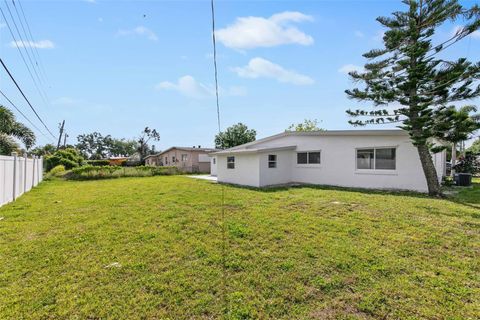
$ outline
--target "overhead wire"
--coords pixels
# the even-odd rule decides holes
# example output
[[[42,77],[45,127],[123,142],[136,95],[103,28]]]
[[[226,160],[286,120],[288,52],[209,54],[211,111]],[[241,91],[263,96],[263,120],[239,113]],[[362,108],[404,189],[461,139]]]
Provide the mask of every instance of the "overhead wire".
[[[57,138],[55,136],[50,130],[40,116],[36,110],[30,102],[21,88],[14,77],[13,76],[8,68],[5,64],[2,58],[0,58],[0,62],[2,66],[5,70],[25,100],[38,119],[53,138]]]
[[[18,5],[19,3],[20,10],[24,19],[30,38],[30,39],[34,44],[35,40],[32,33],[25,13],[23,7],[22,2],[17,0]],[[43,74],[44,79],[46,80],[48,86],[48,79],[44,66],[43,62],[36,46],[32,46],[35,52],[38,59],[36,62],[38,63]],[[15,7],[15,1],[13,0],[12,1]]]
[[[16,5],[14,0],[12,0],[12,3],[19,22],[24,35],[26,40],[27,46],[24,41],[23,46],[29,48],[31,53],[31,57],[33,58],[32,64],[38,69],[38,73],[37,76],[42,74],[37,59],[36,61],[35,53],[33,48],[37,49],[36,48],[35,41],[34,43],[33,39],[29,39],[28,34],[19,11]],[[39,81],[45,85],[44,81],[43,81],[42,77],[38,77]],[[46,94],[45,89],[44,92]],[[23,41],[23,39],[20,40]],[[48,94],[47,97],[48,99]]]
[[[11,98],[10,100],[0,88],[0,94],[16,109],[18,113],[30,123],[37,131],[47,139],[52,142],[54,140],[52,140],[29,119],[16,105],[16,104],[11,101]]]
[[[9,13],[10,17],[17,32],[20,42],[16,41],[16,39],[14,39],[15,43],[13,44],[18,48],[19,46],[23,47],[24,50],[35,74],[39,84],[42,85],[42,82],[38,74],[37,69],[34,64],[32,60],[29,52],[27,48],[27,47],[31,45],[31,44],[23,40],[23,39],[22,35],[13,15],[9,5],[8,4],[7,0],[4,0],[5,5]],[[48,104],[47,99],[48,101],[47,96],[44,90],[41,90],[39,87],[40,94],[45,103]],[[6,23],[8,24],[8,22],[2,10],[2,15],[3,15]],[[12,37],[14,37],[12,32],[11,31]],[[26,63],[25,60],[24,58],[24,62]],[[19,51],[21,52],[20,48]]]

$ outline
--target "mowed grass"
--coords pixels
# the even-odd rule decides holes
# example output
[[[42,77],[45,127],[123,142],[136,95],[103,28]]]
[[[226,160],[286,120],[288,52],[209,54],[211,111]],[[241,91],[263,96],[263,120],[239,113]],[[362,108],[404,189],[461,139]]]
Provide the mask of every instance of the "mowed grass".
[[[480,209],[479,186],[462,192],[457,198],[450,200],[432,199],[413,194],[398,194],[309,187],[271,190],[256,190],[225,186],[225,218],[220,214],[222,186],[186,177],[169,176],[95,181],[48,181],[0,210],[0,289],[0,319],[250,319],[480,319]]]

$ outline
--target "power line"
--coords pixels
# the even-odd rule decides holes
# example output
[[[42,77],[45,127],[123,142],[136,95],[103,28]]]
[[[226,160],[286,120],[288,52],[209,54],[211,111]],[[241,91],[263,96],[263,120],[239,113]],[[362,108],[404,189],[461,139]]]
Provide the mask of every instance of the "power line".
[[[32,80],[39,94],[44,102],[46,102],[44,96],[43,96],[37,83],[24,56],[23,53],[18,45],[16,38],[10,25],[7,20],[5,15],[4,12],[0,6],[0,11],[4,19],[15,44],[15,46],[19,52],[23,61]]]
[[[27,55],[27,57],[38,80],[41,86],[42,82],[34,65],[29,52],[26,47],[28,46],[28,43],[24,41],[17,24],[14,18],[7,1],[5,0],[4,1],[10,16],[21,42],[23,48]],[[46,97],[48,97],[47,96],[44,90],[38,90],[42,92],[40,94],[45,103],[48,104]],[[15,46],[19,47],[19,44],[14,38],[15,42]],[[7,20],[6,23],[8,24]],[[13,38],[13,33],[12,36]]]
[[[34,43],[35,41],[33,36],[27,19],[24,11],[23,6],[21,1],[17,1],[17,3],[18,3],[24,19],[25,23],[27,27],[28,32],[30,36],[30,40]],[[48,85],[48,78],[44,67],[43,62],[36,46],[33,46],[34,49],[38,59],[37,63],[37,65],[39,61],[40,68],[43,73],[44,78],[47,82]],[[14,0],[12,0],[12,1],[15,7],[15,4]]]
[[[34,64],[37,68],[39,73],[36,75],[41,74],[41,71],[39,67],[38,62],[36,59],[34,50],[33,48],[37,49],[33,40],[28,38],[28,34],[22,21],[22,18],[19,12],[14,0],[12,0],[12,3],[19,21],[24,34],[28,44],[27,47],[29,47],[30,51],[32,55],[31,56],[35,62],[35,64]],[[39,81],[43,82],[41,77],[39,77]],[[24,44],[24,48],[25,46],[25,42]],[[44,92],[46,94],[45,89]]]
[[[51,138],[47,137],[42,130],[41,130],[25,115],[10,99],[5,95],[3,91],[0,90],[0,93],[19,113],[21,115],[43,136],[51,141]]]
[[[20,87],[15,79],[5,64],[3,60],[3,59],[0,58],[0,62],[5,70],[16,86],[32,110],[35,114],[38,119],[43,125],[53,138],[57,138],[55,136],[48,128],[37,112],[28,99],[25,95],[23,91]]]

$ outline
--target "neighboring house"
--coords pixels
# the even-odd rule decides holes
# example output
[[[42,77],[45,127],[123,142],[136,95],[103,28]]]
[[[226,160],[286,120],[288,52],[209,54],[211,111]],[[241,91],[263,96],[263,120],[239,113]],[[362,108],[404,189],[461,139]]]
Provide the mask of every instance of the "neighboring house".
[[[150,165],[167,166],[174,166],[185,172],[204,173],[210,173],[210,157],[208,154],[218,150],[216,149],[199,147],[172,147],[149,158]]]
[[[428,190],[418,153],[411,141],[407,132],[402,130],[341,130],[337,131],[303,132],[286,132],[222,151],[212,152],[211,156],[216,158],[218,182],[228,183],[258,187],[295,183],[326,185],[364,188],[410,190],[424,192]],[[445,174],[446,153],[444,151],[433,155],[439,181]]]
[[[111,157],[107,160],[109,160],[109,164],[112,166],[118,166],[122,165],[123,162],[127,161],[128,157],[118,156],[119,157],[116,156],[112,157]]]
[[[153,154],[155,155],[150,155],[146,156],[144,160],[145,160],[145,165],[148,166],[160,166],[161,164],[160,160],[158,156],[160,154]]]

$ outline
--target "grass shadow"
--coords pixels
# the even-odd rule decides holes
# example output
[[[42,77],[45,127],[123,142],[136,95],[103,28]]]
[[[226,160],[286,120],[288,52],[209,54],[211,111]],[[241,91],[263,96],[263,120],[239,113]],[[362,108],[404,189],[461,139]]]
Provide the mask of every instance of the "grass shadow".
[[[289,184],[272,186],[264,187],[256,187],[225,183],[218,183],[226,185],[230,187],[249,190],[256,191],[264,193],[273,193],[283,191],[287,191],[293,189],[312,189],[330,191],[339,191],[355,193],[373,194],[382,195],[405,196],[420,198],[429,198],[428,194],[418,192],[403,190],[370,189],[363,188],[345,187],[325,185],[305,184]]]

